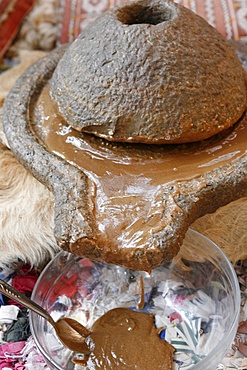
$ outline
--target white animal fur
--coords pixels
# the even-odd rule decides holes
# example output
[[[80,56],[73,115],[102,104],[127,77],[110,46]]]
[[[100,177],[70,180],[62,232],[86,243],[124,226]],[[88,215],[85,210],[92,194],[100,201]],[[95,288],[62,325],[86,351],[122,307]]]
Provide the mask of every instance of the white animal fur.
[[[21,261],[27,262],[34,266],[40,265],[53,256],[58,249],[54,236],[53,231],[54,224],[53,219],[53,207],[54,203],[52,194],[19,164],[9,149],[0,144],[0,244],[0,266],[16,264]]]
[[[0,268],[5,268],[5,266],[13,266],[22,262],[28,263],[32,266],[41,266],[50,258],[51,258],[60,250],[56,243],[53,231],[54,225],[54,210],[53,212],[54,201],[53,194],[50,192],[29,173],[25,169],[15,158],[8,146],[7,140],[3,131],[1,116],[1,108],[4,102],[5,97],[17,79],[29,65],[45,54],[41,52],[22,51],[21,54],[21,63],[10,70],[0,75]]]

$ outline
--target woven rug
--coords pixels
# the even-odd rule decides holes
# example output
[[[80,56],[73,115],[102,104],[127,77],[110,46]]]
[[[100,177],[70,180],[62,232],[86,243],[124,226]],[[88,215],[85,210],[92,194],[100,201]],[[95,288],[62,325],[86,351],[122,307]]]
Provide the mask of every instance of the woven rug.
[[[199,15],[203,17],[225,37],[229,39],[240,40],[247,40],[247,1],[243,0],[173,0],[176,2],[189,8]],[[84,28],[98,16],[113,6],[126,2],[126,0],[61,0],[59,4],[60,24],[58,39],[59,44],[73,41]]]
[[[52,50],[56,45],[71,42],[75,39],[84,28],[98,16],[116,5],[120,5],[128,0],[17,0],[0,0],[0,60],[7,51],[12,55],[16,53],[16,49],[42,50],[47,51]],[[247,41],[247,0],[173,0],[189,8],[196,13],[203,17],[225,37],[228,39]]]

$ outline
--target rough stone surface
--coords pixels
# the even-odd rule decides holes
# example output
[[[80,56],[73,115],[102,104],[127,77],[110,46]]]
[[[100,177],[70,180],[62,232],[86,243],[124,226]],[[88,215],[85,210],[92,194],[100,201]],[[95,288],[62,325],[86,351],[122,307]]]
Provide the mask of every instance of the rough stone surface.
[[[108,12],[87,27],[73,43],[60,61],[52,78],[51,89],[54,99],[58,102],[59,108],[66,121],[79,131],[85,131],[115,141],[128,141],[162,143],[176,143],[196,141],[207,138],[227,128],[237,121],[245,110],[246,100],[246,93],[243,69],[231,45],[212,27],[203,19],[191,11],[168,0],[143,0],[123,5]]]
[[[54,194],[55,198],[55,236],[59,245],[68,251],[71,240],[84,240],[88,250],[94,249],[93,235],[91,225],[90,207],[92,207],[90,200],[88,196],[90,184],[88,179],[84,173],[53,155],[49,153],[39,141],[31,127],[29,118],[37,97],[51,76],[58,61],[64,53],[64,48],[60,48],[46,57],[40,60],[28,69],[18,80],[6,99],[3,116],[3,122],[6,135],[10,146],[15,156],[24,166],[30,172]]]
[[[93,226],[93,210],[92,197],[90,197],[91,183],[87,176],[80,170],[49,152],[43,146],[31,125],[33,108],[42,89],[50,81],[58,62],[64,53],[64,48],[59,48],[30,67],[19,79],[9,94],[4,105],[3,120],[5,132],[10,146],[15,156],[38,180],[44,184],[55,194],[55,235],[59,246],[78,255],[123,265],[127,267],[142,270],[149,270],[171,259],[178,251],[186,232],[191,224],[199,217],[243,196],[247,196],[247,154],[242,155],[238,160],[229,160],[228,164],[215,169],[193,179],[166,184],[163,189],[163,197],[166,207],[164,218],[169,221],[166,227],[160,232],[152,236],[156,241],[157,248],[147,248],[143,250],[139,248],[122,248],[113,258],[97,248]],[[246,65],[247,55],[241,48],[240,54],[243,65]]]

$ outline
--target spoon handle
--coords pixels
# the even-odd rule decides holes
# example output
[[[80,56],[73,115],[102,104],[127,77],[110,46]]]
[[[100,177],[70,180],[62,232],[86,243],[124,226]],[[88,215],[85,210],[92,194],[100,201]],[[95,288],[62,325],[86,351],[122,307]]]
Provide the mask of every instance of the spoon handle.
[[[45,310],[35,302],[30,299],[15,289],[10,285],[1,279],[0,280],[0,292],[10,298],[27,308],[33,311],[47,320],[53,325],[54,323],[52,317],[48,314],[46,310]]]

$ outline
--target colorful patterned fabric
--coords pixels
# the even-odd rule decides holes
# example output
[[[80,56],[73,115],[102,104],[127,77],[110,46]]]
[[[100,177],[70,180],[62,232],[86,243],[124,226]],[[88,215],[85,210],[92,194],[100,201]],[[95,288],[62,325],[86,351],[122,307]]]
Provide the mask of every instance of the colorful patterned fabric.
[[[0,306],[0,370],[49,370],[44,359],[38,350],[31,335],[29,323],[29,312],[27,309],[22,307],[14,301],[3,295],[1,295]],[[7,268],[1,271],[0,278],[4,280],[29,298],[39,275],[39,271],[32,269],[29,265],[24,265],[15,270]]]
[[[31,10],[35,0],[0,0],[0,61],[6,51],[11,44],[18,32],[21,24],[27,13]]]
[[[94,20],[101,14],[113,7],[120,4],[127,2],[127,0],[61,0],[60,8],[61,20],[61,33],[59,38],[59,42],[62,43],[72,42],[87,25]]]
[[[179,3],[189,8],[207,20],[209,24],[216,28],[222,35],[228,39],[240,40],[247,41],[247,0],[175,0],[175,2]]]
[[[221,34],[228,39],[240,40],[247,41],[247,0],[173,0],[187,7],[206,19],[211,25],[218,29]],[[98,16],[116,5],[126,2],[128,0],[60,0],[60,9],[59,11],[61,15],[60,26],[59,43],[63,43],[72,42],[86,26]]]

